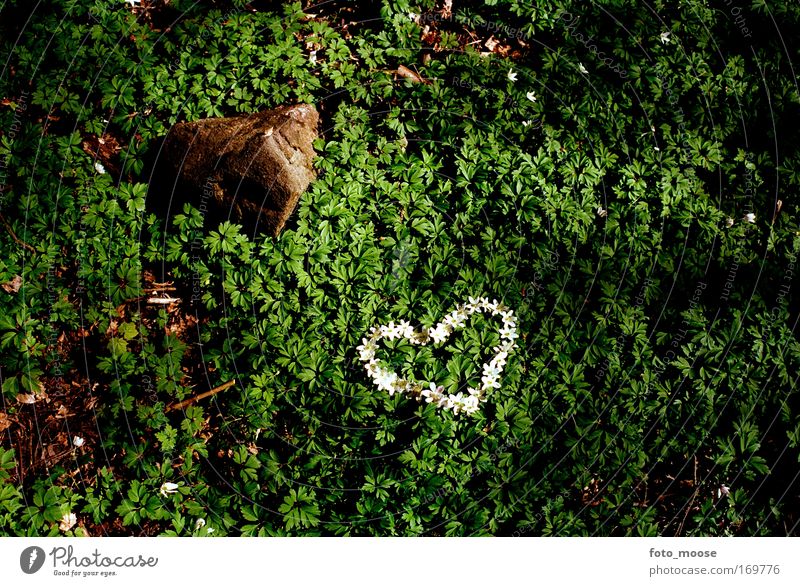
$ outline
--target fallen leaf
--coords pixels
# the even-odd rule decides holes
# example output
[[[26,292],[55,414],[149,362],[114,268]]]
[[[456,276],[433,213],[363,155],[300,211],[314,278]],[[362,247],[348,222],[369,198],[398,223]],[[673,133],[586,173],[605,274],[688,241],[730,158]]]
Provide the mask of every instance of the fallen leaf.
[[[411,80],[417,83],[423,83],[428,84],[430,82],[422,77],[418,74],[412,70],[402,65],[397,68],[397,74],[403,77]]]
[[[1,433],[8,429],[12,425],[13,421],[12,419],[8,417],[6,413],[0,411],[0,433]]]
[[[1,287],[8,293],[17,293],[21,286],[22,282],[22,278],[17,274],[14,278],[7,282],[0,284],[0,288]]]
[[[21,393],[16,396],[17,401],[23,404],[34,404],[37,398],[32,394]]]

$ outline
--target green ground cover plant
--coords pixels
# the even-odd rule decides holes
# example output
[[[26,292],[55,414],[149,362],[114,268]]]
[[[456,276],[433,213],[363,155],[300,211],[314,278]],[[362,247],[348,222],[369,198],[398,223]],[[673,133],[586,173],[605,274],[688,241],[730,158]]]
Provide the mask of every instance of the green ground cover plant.
[[[0,533],[4,535],[796,535],[800,524],[797,255],[799,250],[797,129],[800,99],[793,69],[798,49],[778,34],[800,22],[797,3],[753,1],[735,11],[725,2],[654,3],[541,1],[327,3],[53,0],[37,5],[8,0],[0,4],[3,65],[0,81],[0,385]],[[289,103],[315,103],[323,120],[316,146],[317,177],[279,238],[260,235],[153,181],[151,166],[162,137],[179,121],[252,112]],[[477,413],[459,416],[373,386],[355,350],[373,326],[401,320],[430,327],[471,295],[498,299],[515,310],[520,337],[500,383]],[[397,368],[456,392],[480,377],[485,354],[499,342],[490,318],[477,316],[445,344],[421,347],[387,340],[382,356]],[[169,407],[232,381],[235,385],[176,410]],[[162,293],[179,300],[171,304],[147,303]]]

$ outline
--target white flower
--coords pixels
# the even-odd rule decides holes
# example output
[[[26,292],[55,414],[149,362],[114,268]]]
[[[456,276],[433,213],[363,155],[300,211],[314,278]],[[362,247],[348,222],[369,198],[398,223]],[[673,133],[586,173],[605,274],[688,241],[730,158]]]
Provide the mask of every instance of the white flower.
[[[491,311],[493,316],[499,313],[499,304],[496,299],[491,302],[489,302],[487,298],[483,303],[484,309]]]
[[[75,436],[72,441],[74,447],[78,448],[82,447],[85,443],[85,439],[79,436]]]
[[[462,402],[462,409],[464,413],[469,414],[475,413],[480,409],[479,400],[477,396],[471,395],[472,396],[465,397]]]
[[[160,490],[160,494],[165,497],[170,494],[176,493],[179,487],[177,484],[170,482],[166,482],[161,485]]]
[[[106,171],[104,167],[100,162],[96,161],[95,160],[94,166],[95,170],[99,173],[102,174],[106,174]]]
[[[512,341],[520,336],[516,333],[516,328],[506,326],[502,329],[501,329],[499,333],[501,338]]]
[[[365,365],[365,369],[370,377],[374,376],[376,370],[380,364],[378,360],[372,357]]]
[[[497,353],[497,355],[492,359],[492,363],[496,364],[498,367],[502,368],[506,363],[506,359],[509,353],[502,351]]]
[[[389,340],[393,340],[401,337],[403,333],[403,328],[396,324],[392,321],[386,326],[381,326],[381,335]]]
[[[531,120],[524,120],[522,123],[523,126],[526,127],[533,123],[532,122]]]
[[[502,321],[505,326],[515,327],[516,323],[516,318],[513,313],[513,310],[508,310],[502,313]]]
[[[660,33],[660,40],[662,44],[669,44],[671,41],[671,32],[667,31]]]
[[[409,12],[408,15],[409,20],[414,21],[416,21],[419,17],[420,16],[413,12]]]
[[[194,526],[195,530],[196,531],[197,531],[206,525],[206,521],[202,518],[198,518],[195,522]]]
[[[135,7],[136,5],[141,3],[141,0],[124,0],[127,5],[128,3],[131,7]]]
[[[446,325],[453,329],[465,327],[465,322],[467,318],[466,311],[462,310],[457,310],[449,314],[445,317],[444,322]]]
[[[724,484],[722,484],[719,488],[717,492],[717,497],[720,498],[724,496],[728,496],[730,492],[730,489]]]
[[[434,343],[440,343],[445,341],[449,337],[451,328],[446,324],[437,324],[437,326],[429,332],[430,337]]]
[[[399,323],[398,326],[401,336],[407,339],[412,339],[414,336],[414,329],[409,322],[404,320]]]
[[[383,390],[390,391],[390,395],[394,393],[394,386],[398,379],[397,374],[384,368],[378,367],[373,378],[373,379],[379,390]]]
[[[517,73],[512,70],[509,70],[508,75],[507,73],[508,80],[512,82],[516,82],[517,80]]]
[[[603,218],[607,216],[607,210],[603,208],[601,207],[603,206],[598,206],[596,212],[599,217]]]
[[[452,409],[455,415],[457,415],[463,409],[464,403],[463,404],[464,398],[463,393],[459,392],[459,393],[455,395],[451,394],[448,397],[447,404],[447,408]]]
[[[482,387],[484,391],[489,389],[496,388],[500,388],[500,383],[498,377],[494,375],[484,375],[481,380],[482,380]]]
[[[744,216],[745,220],[749,223],[755,223],[756,217],[754,213],[749,213]]]
[[[579,71],[583,74],[585,75],[588,74],[588,71],[582,63],[579,63],[578,66]]]
[[[726,219],[726,226],[729,228],[733,226],[734,224],[734,219],[729,217],[729,218]]]
[[[63,515],[60,521],[59,528],[62,532],[68,531],[74,527],[77,522],[77,518],[75,514],[71,512],[68,512]]]
[[[484,376],[499,377],[503,369],[492,363],[488,363],[483,365],[483,372]]]
[[[209,534],[209,535],[213,533],[214,533],[214,529],[210,527],[208,528],[207,529],[207,534]]]
[[[316,50],[312,50],[309,55],[309,60],[310,64],[315,65],[317,62],[317,52]]]
[[[434,383],[430,383],[429,388],[420,392],[421,396],[425,398],[426,403],[430,403],[434,402],[438,405],[443,397],[443,386],[438,386]]]
[[[377,347],[375,341],[364,338],[362,340],[362,344],[357,347],[360,357],[361,361],[368,361],[374,358]]]
[[[529,91],[531,92],[527,92],[526,95],[527,99],[532,102],[536,102],[537,100],[536,96],[534,91]]]

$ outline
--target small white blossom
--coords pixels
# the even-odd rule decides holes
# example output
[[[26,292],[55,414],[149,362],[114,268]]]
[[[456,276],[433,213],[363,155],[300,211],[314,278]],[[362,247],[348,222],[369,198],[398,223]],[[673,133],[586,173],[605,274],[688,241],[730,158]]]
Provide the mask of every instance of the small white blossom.
[[[364,338],[363,337],[361,345],[357,347],[360,357],[361,361],[368,361],[374,358],[377,347],[375,341]]]
[[[77,522],[77,518],[75,514],[71,512],[63,514],[59,524],[59,528],[62,532],[66,532],[73,528]]]
[[[102,174],[106,174],[106,171],[104,167],[100,162],[96,161],[95,160],[94,166],[95,170],[99,173]]]
[[[389,340],[393,340],[401,337],[403,333],[403,329],[399,326],[394,323],[395,322],[391,322],[386,326],[381,326],[381,335]]]
[[[478,397],[473,395],[463,398],[461,410],[467,414],[471,414],[477,412],[480,406]]]
[[[501,338],[505,339],[509,341],[513,341],[519,337],[517,333],[515,328],[505,327],[499,331]]]
[[[464,406],[464,395],[460,391],[457,395],[450,394],[448,397],[447,408],[452,409],[455,415],[458,415]]]
[[[315,65],[317,62],[317,52],[316,50],[312,50],[309,55],[309,61],[311,65]]]
[[[526,93],[526,97],[529,101],[534,102],[538,101],[537,100],[534,90]]]
[[[484,391],[494,388],[500,388],[500,383],[498,377],[495,375],[485,375],[481,377],[482,383],[482,387]]]
[[[499,304],[496,299],[491,302],[490,303],[487,298],[483,305],[485,309],[491,311],[493,316],[499,313]]]
[[[510,69],[507,75],[508,80],[512,82],[516,82],[517,80],[517,73]]]
[[[442,397],[443,387],[438,386],[434,383],[430,383],[429,389],[422,390],[420,394],[424,398],[426,403],[430,403],[433,402],[438,404]]]
[[[398,324],[398,328],[402,337],[408,339],[412,339],[414,335],[414,329],[409,322],[404,320]]]
[[[601,207],[603,206],[598,206],[596,212],[599,217],[604,218],[607,216],[607,210],[603,208]]]
[[[434,343],[440,343],[445,341],[449,337],[450,333],[450,328],[447,324],[441,323],[429,332],[430,337]]]
[[[748,223],[755,223],[756,218],[755,214],[751,212],[745,215],[744,218]]]
[[[202,518],[198,518],[195,522],[195,531],[197,531],[206,525],[206,521]]]
[[[78,448],[82,447],[85,443],[85,439],[79,436],[74,436],[72,442],[74,447]]]
[[[585,75],[588,74],[588,71],[582,63],[579,63],[578,66],[579,71],[583,74]]]
[[[669,44],[671,41],[671,32],[667,31],[660,33],[660,40],[662,44]]]
[[[170,494],[176,493],[180,485],[170,482],[166,482],[161,485],[160,490],[160,494],[165,497]]]
[[[516,318],[512,313],[508,313],[503,314],[502,317],[503,324],[505,327],[516,328]]]
[[[727,497],[730,493],[730,489],[724,484],[722,484],[719,488],[717,492],[717,496],[718,498]]]
[[[372,358],[365,364],[365,368],[369,376],[373,377],[379,364],[379,360]]]
[[[373,378],[373,380],[380,390],[385,390],[393,394],[395,389],[395,384],[398,380],[397,374],[379,366]]]
[[[506,363],[506,359],[509,353],[500,350],[492,360],[492,362],[498,367],[502,368]]]
[[[499,377],[503,369],[492,363],[488,363],[483,365],[483,372],[484,376]]]
[[[726,226],[729,228],[733,226],[734,224],[734,219],[730,217],[726,219]]]

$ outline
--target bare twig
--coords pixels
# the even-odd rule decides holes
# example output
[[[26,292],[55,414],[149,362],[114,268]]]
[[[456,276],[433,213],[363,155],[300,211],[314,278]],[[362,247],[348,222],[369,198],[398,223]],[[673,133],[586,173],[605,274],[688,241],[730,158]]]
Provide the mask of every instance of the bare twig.
[[[11,226],[2,213],[0,213],[0,222],[2,222],[8,232],[16,243],[26,249],[32,252],[35,252],[35,249],[30,245],[21,240],[16,234]]]
[[[694,457],[694,480],[693,478],[694,491],[686,509],[686,511],[682,521],[681,522],[676,533],[676,536],[680,536],[686,521],[696,498],[699,492],[699,488],[697,482],[697,478],[698,462],[696,454]]]
[[[233,386],[236,384],[236,380],[234,379],[208,391],[194,396],[177,403],[172,404],[166,407],[165,411],[167,412],[178,409],[181,409],[202,399],[212,396]]]

